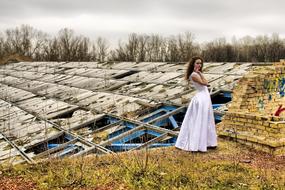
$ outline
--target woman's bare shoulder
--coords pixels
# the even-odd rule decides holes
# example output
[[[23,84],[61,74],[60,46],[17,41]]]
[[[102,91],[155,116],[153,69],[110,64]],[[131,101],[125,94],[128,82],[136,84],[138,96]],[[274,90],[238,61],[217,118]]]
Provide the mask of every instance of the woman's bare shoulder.
[[[190,78],[195,77],[199,77],[199,74],[195,72],[192,72],[190,76]]]

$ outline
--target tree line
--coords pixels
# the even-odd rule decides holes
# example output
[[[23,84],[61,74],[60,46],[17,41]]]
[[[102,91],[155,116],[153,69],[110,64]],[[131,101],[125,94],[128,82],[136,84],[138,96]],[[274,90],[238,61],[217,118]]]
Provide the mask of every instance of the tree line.
[[[111,48],[107,39],[99,37],[92,41],[87,37],[81,35],[77,35],[72,29],[65,28],[60,30],[57,35],[53,36],[27,25],[20,25],[22,26],[3,31],[0,35],[0,58],[6,56],[13,54],[17,54],[30,57],[36,61],[100,61],[98,62],[109,61],[162,62],[184,62],[189,60],[193,55],[200,55],[208,62],[270,62],[279,61],[279,59],[285,58],[285,39],[281,38],[278,34],[274,33],[270,36],[266,35],[260,35],[255,37],[247,36],[237,39],[233,37],[230,43],[224,38],[219,38],[209,42],[203,43],[195,42],[195,36],[190,32],[186,32],[182,34],[174,35],[165,37],[159,34],[144,34],[130,33],[126,41],[119,41],[117,47]]]

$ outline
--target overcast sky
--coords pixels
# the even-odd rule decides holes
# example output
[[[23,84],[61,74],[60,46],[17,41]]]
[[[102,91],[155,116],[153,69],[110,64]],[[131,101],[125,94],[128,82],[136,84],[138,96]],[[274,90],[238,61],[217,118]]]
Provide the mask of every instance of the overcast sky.
[[[226,37],[229,41],[233,35],[239,38],[248,35],[253,36],[266,34],[279,33],[281,37],[285,38],[285,0],[0,0],[0,32],[8,28],[13,28],[22,24],[27,24],[50,34],[56,34],[61,29],[66,27],[72,29],[78,34],[82,34],[92,39],[101,36],[106,38],[113,43],[117,43],[118,39],[127,39],[129,33],[134,32],[141,34],[159,33],[165,36],[174,35],[188,31],[194,34],[196,42],[206,42],[221,37]]]

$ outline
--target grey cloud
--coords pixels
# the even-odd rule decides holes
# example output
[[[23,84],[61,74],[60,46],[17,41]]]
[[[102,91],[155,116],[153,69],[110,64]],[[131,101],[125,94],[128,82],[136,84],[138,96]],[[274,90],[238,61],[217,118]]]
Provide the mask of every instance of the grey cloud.
[[[193,32],[198,40],[204,39],[208,40],[211,38],[220,37],[231,34],[235,36],[235,31],[254,31],[259,34],[278,32],[284,34],[285,29],[281,22],[282,19],[275,20],[274,18],[285,18],[285,12],[283,9],[285,6],[285,0],[187,0],[76,0],[0,0],[0,30],[7,26],[12,26],[16,23],[27,24],[27,23],[37,28],[37,25],[33,25],[33,18],[43,19],[58,18],[62,22],[66,19],[77,17],[83,14],[88,15],[92,18],[96,18],[97,23],[90,23],[90,29],[83,34],[87,34],[90,30],[90,36],[97,32],[101,35],[104,31],[111,38],[112,35],[116,37],[125,35],[129,30],[129,33],[133,32],[148,33],[175,34],[187,31]],[[126,30],[121,31],[115,26],[111,27],[118,22],[118,18],[125,20],[120,27]],[[105,29],[99,21],[97,17],[101,17],[102,22],[110,22]],[[55,28],[54,24],[47,27],[54,31],[58,31],[61,28]],[[76,31],[82,31],[82,28],[72,28]],[[61,22],[56,24],[61,27]]]
[[[144,1],[126,0],[81,0],[77,1],[65,0],[14,0],[7,2],[0,2],[0,16],[6,16],[8,15],[12,17],[19,15],[42,15],[44,14],[50,16],[69,16],[84,13],[94,14],[99,13],[105,13],[117,15],[134,15],[143,13],[151,8],[151,0]]]
[[[131,17],[142,16],[157,12],[164,12],[165,15],[171,15],[172,17],[183,18],[195,17],[212,19],[213,17],[222,19],[226,16],[236,18],[238,17],[249,16],[262,13],[273,12],[282,13],[284,12],[283,8],[285,4],[285,1],[281,0],[275,0],[274,3],[269,0],[78,0],[23,0],[17,0],[9,1],[0,0],[0,13],[1,17],[4,16],[16,17],[21,16],[34,16],[41,15],[68,16],[82,13],[97,14],[101,13],[108,14],[129,16]]]

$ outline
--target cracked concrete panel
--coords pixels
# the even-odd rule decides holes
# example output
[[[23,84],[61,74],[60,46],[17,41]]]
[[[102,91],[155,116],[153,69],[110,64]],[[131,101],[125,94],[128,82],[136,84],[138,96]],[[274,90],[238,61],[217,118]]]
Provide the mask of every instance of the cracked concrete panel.
[[[105,116],[105,114],[97,114],[90,112],[92,111],[76,110],[72,115],[72,116],[67,118],[63,118],[52,120],[54,122],[58,124],[62,127],[67,130],[72,130],[74,131],[89,125],[96,122],[98,120]]]
[[[25,161],[20,155],[20,154],[16,148],[10,147],[12,146],[8,143],[6,142],[4,143],[0,143],[0,163],[4,165],[7,164],[15,164],[23,162],[25,162]]]
[[[102,68],[118,69],[124,70],[128,69],[127,70],[133,69],[137,64],[136,62],[118,62],[120,63],[116,63],[107,65],[107,64],[103,67]]]
[[[52,74],[55,73],[62,73],[67,69],[63,68],[56,67],[52,67],[48,66],[50,67],[35,67],[32,69],[29,70],[33,72],[46,73]]]
[[[73,77],[74,76],[69,75],[55,74],[44,74],[41,78],[37,79],[35,80],[37,80],[50,83],[60,83],[65,80],[67,80]]]
[[[59,67],[67,62],[24,62],[21,64],[24,64],[28,66],[31,66],[36,68],[37,67]]]
[[[97,68],[101,66],[101,63],[95,62],[68,62],[66,63],[65,63],[61,65],[60,66],[60,67],[67,68],[83,68],[81,67],[88,68]]]
[[[141,92],[148,91],[152,88],[156,86],[156,84],[151,84],[140,82],[133,83],[135,82],[128,84],[124,85],[119,88],[113,91],[116,93],[116,92],[124,94],[127,93],[131,95],[138,96]]]
[[[45,76],[47,74],[43,73],[33,72],[28,71],[24,71],[18,72],[12,71],[11,70],[10,75],[18,78],[28,78],[32,80],[36,80],[41,78]]]
[[[160,71],[167,72],[171,72],[184,73],[186,69],[186,65],[185,63],[177,64],[172,63],[168,63],[164,65],[158,67],[157,69],[158,73]]]
[[[16,102],[35,97],[35,95],[29,92],[14,88],[10,87],[6,85],[0,84],[0,98],[3,99],[8,99],[9,101]]]
[[[22,79],[20,79],[12,76],[8,76],[2,75],[0,76],[1,80],[0,79],[1,83],[7,84],[7,85],[11,84],[15,84],[15,85],[24,83],[26,81]]]
[[[158,68],[162,66],[168,64],[164,62],[141,62],[138,64],[136,64],[131,68],[126,67],[125,69],[135,69],[141,71],[157,72],[161,72],[160,71]]]
[[[145,71],[140,71],[142,72],[136,73],[135,74],[122,78],[125,80],[136,82],[140,81],[141,82],[153,83],[155,84],[164,83],[171,80],[172,79],[182,75],[179,73],[173,73],[175,72],[165,73],[159,72],[153,73]]]
[[[219,90],[217,89],[228,90],[232,90],[236,85],[236,84],[238,81],[242,76],[234,75],[227,75],[229,76],[224,76],[212,82],[211,85],[212,87],[213,85],[214,89]]]
[[[206,73],[212,71],[210,70],[214,70],[218,67],[220,67],[220,66],[225,64],[225,63],[219,62],[218,63],[212,62],[206,63],[208,62],[204,62],[203,67],[203,72],[205,72]],[[233,64],[231,63],[227,63],[228,64]]]
[[[242,76],[246,74],[248,71],[249,73],[250,68],[252,67],[252,63],[239,63],[241,64],[236,64],[234,65],[232,70],[227,73],[229,74],[238,75]]]
[[[81,74],[86,72],[87,71],[89,70],[86,68],[71,68],[69,69],[64,71],[64,74],[67,75],[81,75]]]

